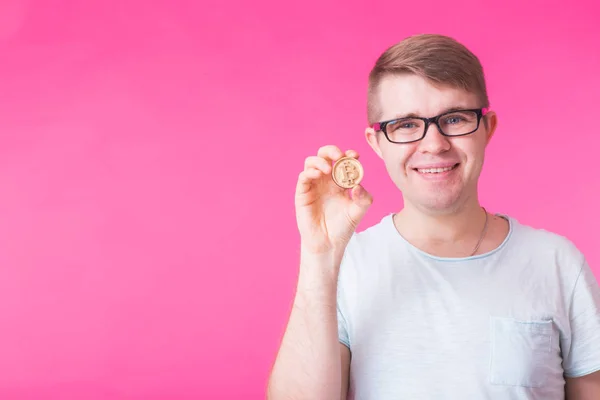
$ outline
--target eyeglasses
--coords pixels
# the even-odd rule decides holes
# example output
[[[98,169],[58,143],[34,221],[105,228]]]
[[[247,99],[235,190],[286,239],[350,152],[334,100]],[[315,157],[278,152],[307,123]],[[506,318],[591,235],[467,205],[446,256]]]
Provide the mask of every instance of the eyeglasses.
[[[481,119],[488,111],[487,107],[478,109],[454,110],[431,118],[417,117],[409,117],[390,120],[376,123],[372,126],[375,131],[382,131],[389,142],[402,144],[415,142],[424,139],[430,125],[435,124],[442,135],[449,137],[464,136],[472,133],[478,130]]]

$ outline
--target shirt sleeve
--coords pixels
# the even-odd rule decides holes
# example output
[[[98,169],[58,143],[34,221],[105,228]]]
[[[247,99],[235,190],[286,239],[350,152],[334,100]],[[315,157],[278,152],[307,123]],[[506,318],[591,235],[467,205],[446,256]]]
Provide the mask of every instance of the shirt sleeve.
[[[343,344],[350,349],[350,337],[347,316],[349,312],[348,307],[347,295],[348,291],[348,272],[351,267],[348,256],[348,247],[343,256],[338,277],[337,298],[337,315],[338,337],[339,342]]]
[[[563,362],[565,377],[580,377],[600,370],[600,287],[588,263],[584,261],[575,284],[569,311],[571,330],[571,339],[569,352]]]
[[[347,324],[345,319],[339,307],[339,305],[337,310],[338,332],[338,338],[339,342],[343,344],[350,349],[349,334],[348,336]]]

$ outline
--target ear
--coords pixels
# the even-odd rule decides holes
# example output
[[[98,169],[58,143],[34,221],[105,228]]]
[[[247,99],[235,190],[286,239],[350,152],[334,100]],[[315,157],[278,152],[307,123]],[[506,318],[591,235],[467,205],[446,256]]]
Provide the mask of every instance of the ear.
[[[365,131],[365,137],[368,143],[375,153],[381,158],[382,158],[382,153],[379,144],[379,139],[378,134],[373,128],[369,127],[367,127]]]
[[[485,116],[484,125],[486,127],[487,133],[486,137],[487,135],[486,146],[490,142],[496,130],[498,122],[498,118],[497,114],[493,111],[489,111]]]

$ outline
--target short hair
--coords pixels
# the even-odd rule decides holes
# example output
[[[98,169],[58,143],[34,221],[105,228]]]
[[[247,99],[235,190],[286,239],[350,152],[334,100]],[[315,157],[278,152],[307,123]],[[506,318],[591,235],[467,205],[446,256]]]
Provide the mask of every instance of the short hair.
[[[473,93],[478,96],[481,107],[489,107],[489,102],[483,69],[479,60],[470,50],[453,38],[437,34],[421,34],[408,37],[387,49],[377,60],[369,75],[367,103],[367,116],[369,124],[377,123],[380,116],[380,109],[377,98],[378,89],[381,81],[384,77],[403,74],[414,74],[423,78],[435,85],[449,86],[463,89]]]

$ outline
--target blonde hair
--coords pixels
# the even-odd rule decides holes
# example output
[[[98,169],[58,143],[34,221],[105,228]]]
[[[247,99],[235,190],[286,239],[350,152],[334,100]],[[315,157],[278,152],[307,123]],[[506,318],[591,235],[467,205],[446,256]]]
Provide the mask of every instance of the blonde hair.
[[[403,74],[414,74],[423,78],[435,85],[450,86],[463,89],[477,95],[480,102],[479,107],[489,107],[489,102],[483,69],[478,58],[462,44],[450,37],[436,34],[422,34],[409,37],[387,49],[377,60],[369,75],[367,106],[367,116],[369,124],[377,123],[380,116],[380,108],[377,101],[377,93],[381,80],[387,76]]]

